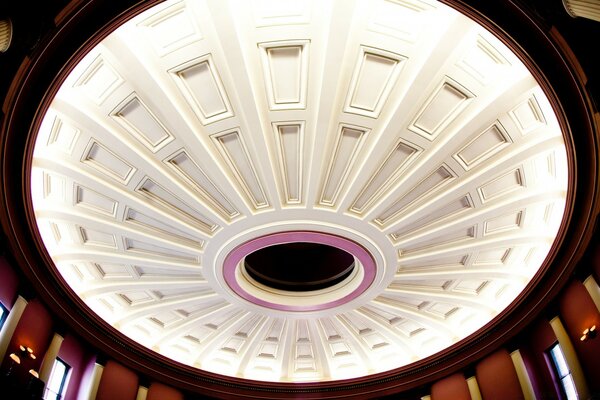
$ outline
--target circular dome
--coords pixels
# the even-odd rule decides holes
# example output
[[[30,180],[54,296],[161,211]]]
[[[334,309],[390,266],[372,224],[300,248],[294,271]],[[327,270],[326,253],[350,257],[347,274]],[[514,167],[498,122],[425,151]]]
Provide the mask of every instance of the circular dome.
[[[430,0],[360,0],[352,2],[282,1],[168,1],[152,6],[118,27],[76,63],[56,93],[38,131],[31,167],[31,195],[39,232],[54,265],[77,296],[102,319],[129,338],[180,363],[222,375],[277,382],[332,381],[375,374],[411,364],[460,342],[502,313],[537,274],[553,244],[562,221],[568,189],[568,162],[563,136],[550,102],[534,77],[514,53],[489,31],[446,5]],[[285,257],[292,257],[302,243],[324,244],[351,255],[355,266],[343,262],[324,274],[329,286],[292,291],[269,285],[282,277],[264,265],[255,267],[267,281],[254,278],[243,263],[264,246],[280,246]]]

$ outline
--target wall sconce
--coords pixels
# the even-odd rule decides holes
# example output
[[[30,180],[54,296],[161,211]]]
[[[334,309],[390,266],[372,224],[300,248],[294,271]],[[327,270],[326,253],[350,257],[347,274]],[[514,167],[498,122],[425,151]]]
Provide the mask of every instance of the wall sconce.
[[[21,345],[19,347],[20,352],[18,353],[20,354],[12,353],[8,356],[12,361],[11,365],[7,372],[6,376],[11,376],[14,372],[13,370],[15,365],[19,365],[26,362],[27,358],[28,359],[36,360],[36,357],[31,348]]]
[[[20,358],[19,356],[14,353],[12,353],[8,356],[13,360],[14,363],[19,364],[21,363]]]
[[[28,357],[35,360],[36,358],[36,357],[31,348],[20,345],[19,347],[21,351],[21,357],[25,357],[26,358]]]
[[[596,325],[594,325],[589,328],[586,328],[582,333],[582,335],[580,339],[581,341],[585,341],[589,339],[594,339],[597,335]]]

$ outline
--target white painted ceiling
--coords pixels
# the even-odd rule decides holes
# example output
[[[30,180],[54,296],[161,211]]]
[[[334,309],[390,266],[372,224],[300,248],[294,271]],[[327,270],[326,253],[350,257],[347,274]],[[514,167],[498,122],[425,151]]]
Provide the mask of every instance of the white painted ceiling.
[[[108,36],[76,65],[56,95],[37,135],[30,186],[40,233],[59,272],[91,309],[127,336],[152,349],[185,364],[231,376],[272,381],[324,381],[367,375],[403,366],[456,343],[493,319],[523,290],[547,256],[563,217],[568,171],[562,134],[547,98],[521,61],[493,35],[452,9],[433,0],[279,1],[189,1],[166,1],[135,17]],[[230,288],[223,275],[223,259],[237,246],[264,235],[289,231],[320,232],[348,239],[368,251],[376,265],[375,279],[361,295],[334,307],[310,311],[285,311],[244,300]],[[293,294],[271,291],[291,304],[325,301],[313,293]],[[342,296],[334,289],[324,295],[328,302]]]

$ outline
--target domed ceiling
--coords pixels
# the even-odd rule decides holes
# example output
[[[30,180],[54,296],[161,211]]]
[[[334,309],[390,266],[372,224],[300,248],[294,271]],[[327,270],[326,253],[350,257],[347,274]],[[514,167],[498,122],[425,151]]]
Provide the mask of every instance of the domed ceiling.
[[[32,163],[31,192],[40,235],[59,273],[89,308],[124,335],[180,363],[229,376],[276,382],[330,381],[368,375],[408,365],[461,341],[494,319],[521,293],[543,264],[561,224],[568,188],[567,158],[562,133],[546,95],[518,57],[490,32],[446,5],[429,0],[283,1],[168,1],[149,8],[112,32],[78,62],[57,92],[39,130]]]

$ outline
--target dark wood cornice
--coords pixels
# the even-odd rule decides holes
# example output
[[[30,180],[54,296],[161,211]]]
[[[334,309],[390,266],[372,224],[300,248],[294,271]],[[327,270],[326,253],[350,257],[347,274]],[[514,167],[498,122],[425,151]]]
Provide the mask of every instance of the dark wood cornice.
[[[504,344],[540,314],[570,278],[577,262],[582,256],[590,240],[598,211],[598,136],[590,99],[586,91],[585,78],[567,44],[549,24],[533,18],[513,1],[486,2],[446,0],[446,3],[473,18],[495,33],[518,54],[535,75],[554,107],[566,137],[571,175],[564,224],[545,264],[520,297],[505,311],[477,333],[439,353],[402,368],[366,377],[343,381],[294,384],[256,382],[217,375],[179,364],[153,352],[125,337],[96,316],[67,286],[54,267],[43,246],[36,227],[28,188],[33,144],[42,117],[61,82],[83,55],[122,22],[152,5],[155,1],[140,3],[129,0],[116,2],[108,1],[74,2],[55,18],[56,27],[47,32],[43,40],[22,63],[14,78],[3,104],[4,117],[0,133],[1,177],[0,202],[0,221],[8,241],[8,249],[31,284],[50,309],[83,338],[108,356],[146,376],[190,392],[222,397],[280,398],[285,397],[320,398],[374,398],[415,390],[449,374],[467,367]]]

